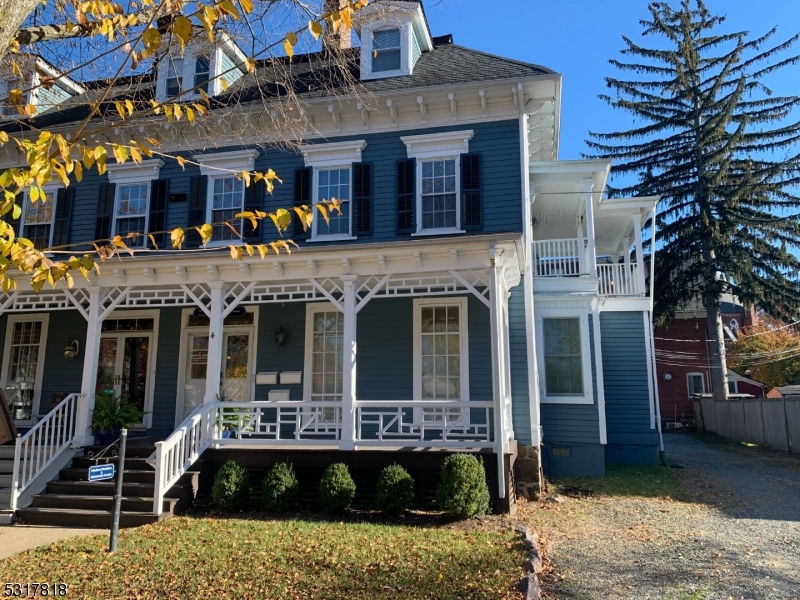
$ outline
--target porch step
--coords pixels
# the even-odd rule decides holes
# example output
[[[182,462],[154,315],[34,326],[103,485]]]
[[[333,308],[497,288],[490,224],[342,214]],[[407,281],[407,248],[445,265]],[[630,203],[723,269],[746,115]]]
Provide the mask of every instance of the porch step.
[[[33,497],[31,506],[17,510],[16,516],[25,523],[84,527],[109,527],[116,484],[116,479],[97,482],[88,482],[88,467],[109,462],[118,464],[118,457],[105,456],[100,459],[93,458],[107,446],[95,445],[85,448],[82,456],[73,457],[72,464],[60,471],[58,479],[48,483],[44,492]],[[176,514],[186,509],[192,502],[199,488],[200,470],[189,471],[166,493],[163,505],[163,515],[157,516],[152,514],[154,493],[155,471],[145,460],[154,452],[154,440],[146,438],[128,439],[122,489],[122,510],[120,524],[124,527],[131,527],[153,522]]]
[[[5,460],[11,460],[13,464],[15,448],[15,443],[7,444],[0,445],[0,461]]]
[[[111,510],[73,509],[36,507],[33,506],[17,510],[16,517],[21,521],[31,524],[51,525],[65,527],[106,528],[110,527],[112,515]],[[152,512],[122,511],[120,515],[120,527],[135,527],[158,521],[171,515],[155,516]]]

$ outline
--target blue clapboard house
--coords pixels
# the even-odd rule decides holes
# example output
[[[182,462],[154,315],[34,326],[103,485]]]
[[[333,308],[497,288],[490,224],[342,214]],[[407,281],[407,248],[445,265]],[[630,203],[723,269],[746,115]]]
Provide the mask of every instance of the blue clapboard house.
[[[458,46],[450,35],[432,36],[419,2],[398,1],[360,12],[354,28],[361,45],[341,51],[352,60],[359,96],[339,96],[334,85],[311,84],[327,67],[324,52],[262,62],[248,75],[241,50],[223,34],[213,46],[198,42],[155,67],[154,73],[124,82],[115,98],[160,99],[203,84],[215,108],[194,124],[154,116],[95,135],[96,144],[153,136],[164,152],[186,158],[185,168],[169,157],[110,164],[102,177],[94,167],[68,187],[48,186],[51,203],[32,203],[26,194],[17,231],[43,247],[77,244],[135,232],[189,231],[182,251],[170,251],[168,234],[133,239],[134,255],[106,261],[98,275],[35,293],[22,275],[16,291],[0,297],[0,381],[21,437],[0,456],[10,468],[0,478],[0,499],[30,522],[92,523],[109,513],[111,482],[87,483],[85,450],[94,444],[91,416],[96,396],[130,398],[145,414],[131,429],[133,454],[126,467],[123,525],[168,516],[201,486],[204,472],[233,457],[258,474],[276,462],[289,459],[312,490],[317,475],[331,462],[347,462],[361,492],[368,493],[380,468],[398,461],[415,476],[421,504],[431,498],[442,458],[453,452],[478,453],[484,460],[496,511],[512,510],[516,496],[536,493],[540,476],[603,476],[606,462],[656,463],[658,442],[653,394],[649,264],[643,261],[642,226],[655,212],[657,198],[608,198],[603,195],[611,164],[605,160],[558,160],[563,77],[551,69]],[[340,211],[304,230],[297,220],[286,234],[300,249],[232,260],[229,244],[268,244],[278,237],[269,219],[256,229],[234,214],[308,205],[333,197],[343,200]],[[96,85],[64,81],[62,99],[41,101],[36,126],[65,131],[84,116]],[[269,195],[261,181],[246,187],[238,173],[269,169],[283,179]],[[306,128],[295,149],[275,146],[269,132],[281,126]],[[297,107],[280,106],[282,89],[258,84],[283,77],[297,82]],[[206,249],[190,227],[222,221]],[[3,169],[25,164],[9,144],[0,154]],[[26,126],[6,124],[10,135],[29,136]],[[217,74],[228,73],[224,91]],[[347,31],[334,43],[349,44]]]

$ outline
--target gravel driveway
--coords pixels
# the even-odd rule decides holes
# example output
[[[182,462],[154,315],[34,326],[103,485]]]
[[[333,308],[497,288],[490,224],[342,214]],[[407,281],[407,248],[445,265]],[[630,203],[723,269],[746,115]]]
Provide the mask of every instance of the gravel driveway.
[[[623,497],[596,497],[526,506],[522,511],[546,538],[551,570],[543,579],[547,597],[563,599],[673,599],[677,600],[784,599],[800,600],[800,471],[773,466],[769,461],[721,450],[685,434],[665,435],[668,459],[688,466],[686,470],[674,470],[687,493],[688,501]]]

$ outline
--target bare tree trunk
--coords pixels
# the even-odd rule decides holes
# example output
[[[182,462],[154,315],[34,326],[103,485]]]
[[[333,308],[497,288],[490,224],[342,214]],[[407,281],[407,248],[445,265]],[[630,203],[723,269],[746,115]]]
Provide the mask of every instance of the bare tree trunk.
[[[728,395],[727,373],[726,364],[724,335],[719,297],[714,294],[710,288],[705,298],[705,306],[707,314],[707,324],[709,336],[710,352],[710,376],[713,395],[715,401],[728,401]]]
[[[4,57],[8,49],[10,41],[15,37],[25,19],[37,6],[41,0],[0,0],[0,60]]]

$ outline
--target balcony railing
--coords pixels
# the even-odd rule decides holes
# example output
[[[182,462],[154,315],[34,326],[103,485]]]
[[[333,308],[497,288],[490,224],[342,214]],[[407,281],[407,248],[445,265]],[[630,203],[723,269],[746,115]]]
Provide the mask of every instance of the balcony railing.
[[[615,264],[598,264],[597,269],[599,284],[599,294],[603,296],[639,296],[638,281],[638,265],[635,263],[617,263]]]
[[[589,275],[589,271],[586,256],[586,240],[582,238],[573,238],[569,239],[558,239],[533,241],[533,253],[535,261],[535,276],[541,277]]]

